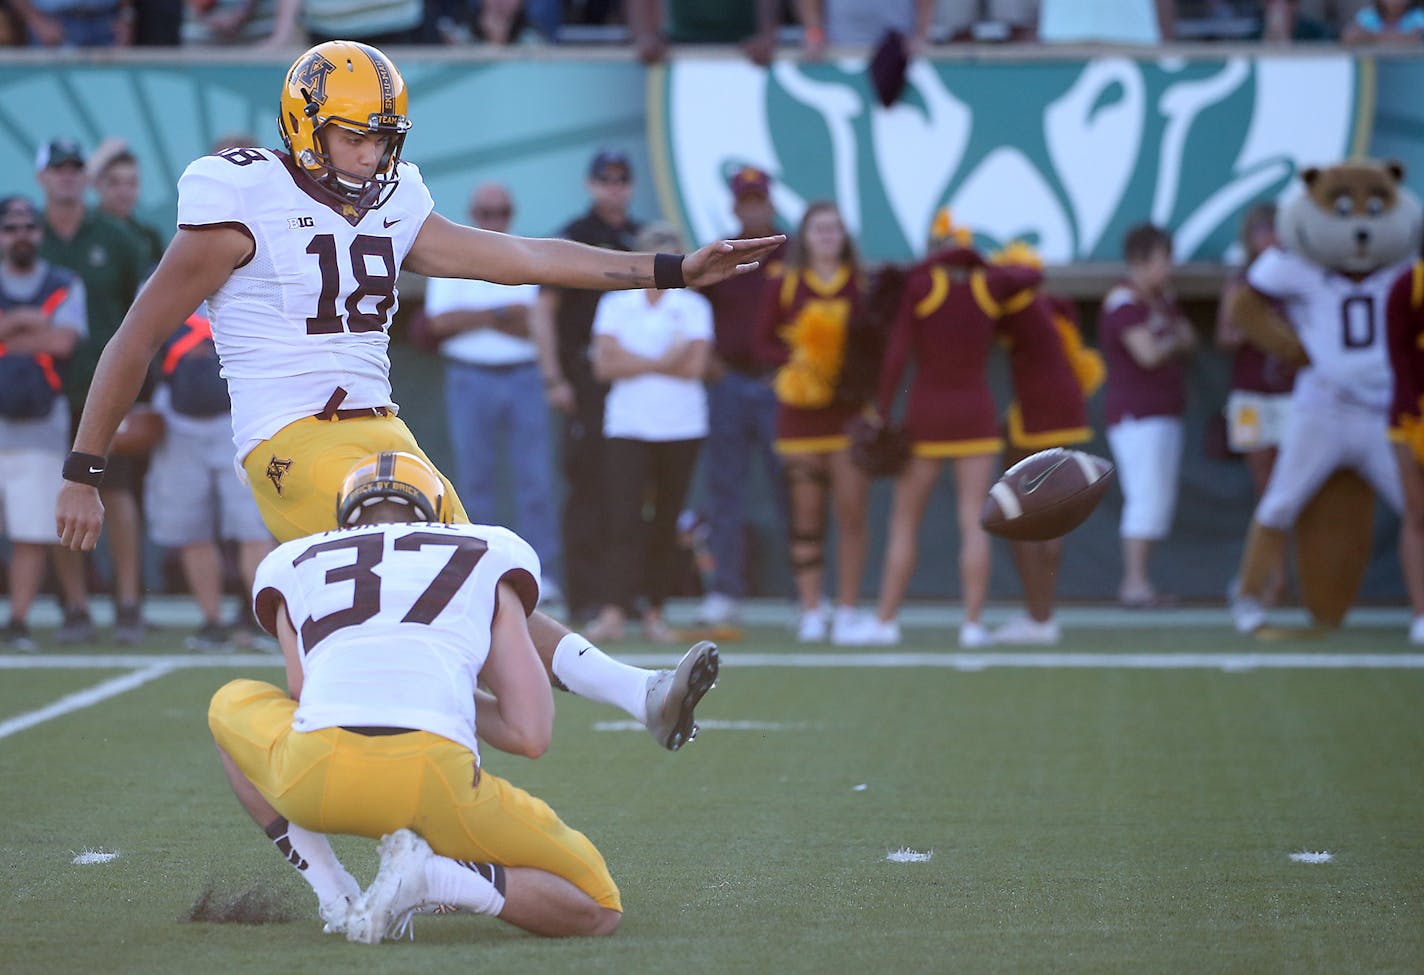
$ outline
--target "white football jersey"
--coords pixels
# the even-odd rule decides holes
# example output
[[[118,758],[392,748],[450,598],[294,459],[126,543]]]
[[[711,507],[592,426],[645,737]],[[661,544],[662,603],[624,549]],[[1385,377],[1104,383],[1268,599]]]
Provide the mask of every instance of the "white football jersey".
[[[255,252],[208,300],[214,339],[231,395],[233,434],[239,461],[259,442],[295,420],[321,412],[338,386],[348,393],[340,408],[392,406],[387,331],[398,304],[397,272],[434,204],[414,164],[399,162],[400,183],[383,207],[360,214],[350,206],[343,208],[291,165],[286,155],[271,150],[242,148],[202,157],[190,164],[178,183],[177,223],[180,229],[229,224],[244,229],[254,242]]]
[[[1413,259],[1385,267],[1358,282],[1319,266],[1291,252],[1273,246],[1252,263],[1247,279],[1254,289],[1283,303],[1287,316],[1311,360],[1310,367],[1299,372],[1296,382],[1300,395],[1312,394],[1311,387],[1326,382],[1337,392],[1373,408],[1387,408],[1392,392],[1392,375],[1386,345],[1385,313],[1390,287]]]
[[[464,524],[399,523],[340,529],[283,543],[259,565],[254,584],[254,609],[263,626],[275,634],[275,611],[282,602],[296,632],[304,680],[292,727],[302,733],[335,726],[387,726],[426,730],[468,747],[477,755],[474,690],[489,649],[498,582],[510,581],[531,613],[537,602],[540,565],[535,551],[515,533],[501,527]]]

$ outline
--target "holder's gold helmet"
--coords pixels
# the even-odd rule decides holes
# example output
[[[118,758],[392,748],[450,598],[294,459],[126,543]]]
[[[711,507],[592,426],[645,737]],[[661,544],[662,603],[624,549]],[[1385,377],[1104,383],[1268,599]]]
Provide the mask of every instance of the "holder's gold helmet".
[[[412,124],[406,114],[408,99],[405,83],[392,61],[376,48],[356,42],[337,40],[317,45],[298,57],[288,72],[280,99],[279,126],[284,143],[298,167],[342,201],[365,211],[381,206],[398,184],[397,166],[406,133]],[[389,138],[374,175],[369,177],[335,168],[323,143],[323,126],[336,125],[360,133],[383,133]]]
[[[385,451],[364,457],[346,475],[337,496],[337,521],[342,528],[358,523],[363,507],[382,502],[390,501],[411,506],[416,516],[410,520],[449,523],[451,519],[451,510],[444,483],[433,467],[421,457],[407,452]]]

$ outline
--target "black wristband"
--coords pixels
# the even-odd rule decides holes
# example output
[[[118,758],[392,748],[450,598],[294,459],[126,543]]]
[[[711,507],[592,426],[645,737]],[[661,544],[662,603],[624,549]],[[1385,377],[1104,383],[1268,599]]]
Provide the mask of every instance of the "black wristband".
[[[99,487],[103,481],[107,460],[104,456],[95,455],[78,452],[70,452],[63,462],[62,473],[63,480]]]
[[[686,284],[683,273],[682,264],[685,254],[657,253],[654,259],[654,284],[656,289],[662,290],[676,288],[684,288]]]

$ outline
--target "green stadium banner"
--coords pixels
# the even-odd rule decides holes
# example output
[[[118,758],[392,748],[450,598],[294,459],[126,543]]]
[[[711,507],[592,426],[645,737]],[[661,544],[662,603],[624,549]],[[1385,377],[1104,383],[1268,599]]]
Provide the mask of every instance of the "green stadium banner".
[[[901,260],[921,251],[936,209],[948,204],[956,222],[974,229],[986,247],[1022,238],[1035,242],[1049,264],[1117,259],[1122,231],[1144,219],[1173,228],[1180,260],[1217,260],[1228,254],[1244,207],[1288,192],[1301,166],[1331,162],[1365,147],[1372,66],[1338,53],[1327,55],[1134,60],[1121,55],[1082,60],[917,61],[910,69],[905,95],[889,110],[877,104],[862,61],[810,64],[782,61],[766,72],[740,61],[684,61],[657,73],[650,85],[650,130],[665,206],[678,214],[695,239],[713,239],[735,229],[727,213],[726,174],[743,165],[759,166],[775,176],[777,213],[793,225],[811,199],[835,199],[866,254]]]
[[[736,57],[680,59],[650,71],[635,62],[566,54],[531,60],[484,61],[405,49],[396,53],[412,93],[408,158],[419,163],[443,213],[460,218],[471,186],[484,178],[506,181],[519,202],[518,232],[548,234],[587,206],[582,179],[587,160],[599,146],[614,145],[632,155],[638,180],[634,208],[646,216],[660,209],[699,242],[733,231],[725,176],[742,163],[759,165],[776,176],[775,199],[782,222],[793,225],[810,199],[835,198],[872,259],[904,259],[919,250],[935,209],[946,204],[989,245],[1020,236],[1036,241],[1051,264],[1115,259],[1122,230],[1146,218],[1172,227],[1182,259],[1211,261],[1229,256],[1239,214],[1250,203],[1289,192],[1298,168],[1372,150],[1376,74],[1383,71],[1389,118],[1381,139],[1389,155],[1424,160],[1424,133],[1404,93],[1424,86],[1424,64],[1413,60],[1375,61],[1342,53],[1080,58],[950,58],[915,62],[901,103],[887,110],[874,103],[862,60],[810,64],[784,58],[765,72]],[[276,145],[275,104],[285,59],[193,57],[48,61],[23,52],[0,60],[0,188],[32,194],[34,150],[51,136],[70,135],[92,147],[106,136],[121,136],[133,145],[145,173],[140,217],[171,228],[176,180],[185,165],[227,132],[246,131],[262,145]]]

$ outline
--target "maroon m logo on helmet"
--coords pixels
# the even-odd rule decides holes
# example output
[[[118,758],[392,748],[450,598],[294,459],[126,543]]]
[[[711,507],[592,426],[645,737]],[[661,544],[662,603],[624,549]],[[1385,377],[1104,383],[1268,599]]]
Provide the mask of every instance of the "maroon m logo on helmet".
[[[336,66],[322,55],[314,51],[294,67],[291,79],[304,90],[307,96],[308,103],[324,104],[327,97],[325,90],[327,76],[336,70]]]

